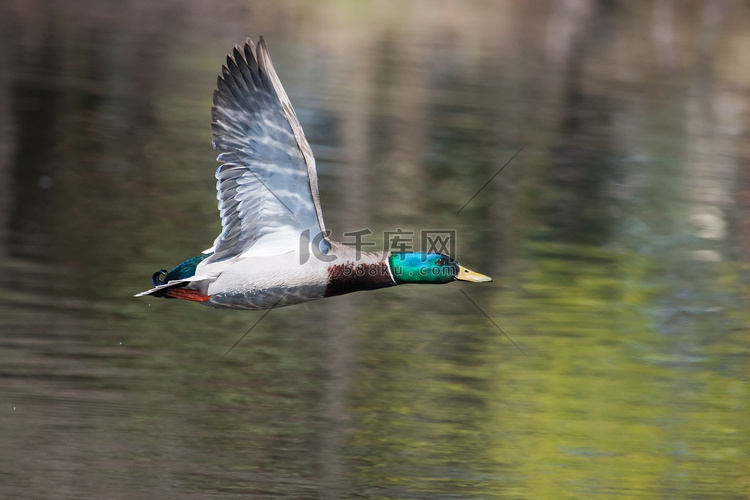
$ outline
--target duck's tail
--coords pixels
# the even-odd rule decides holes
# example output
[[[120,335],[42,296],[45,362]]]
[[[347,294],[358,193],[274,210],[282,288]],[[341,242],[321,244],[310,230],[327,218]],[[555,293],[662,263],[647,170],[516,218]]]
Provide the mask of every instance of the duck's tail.
[[[205,280],[205,277],[196,277],[195,273],[197,265],[212,254],[204,254],[199,256],[189,259],[168,272],[164,269],[159,270],[152,275],[152,282],[154,288],[134,295],[137,297],[149,295],[166,298],[179,298],[201,302],[207,301],[209,296],[201,293],[199,289],[206,287],[194,286],[186,288],[188,284],[192,283],[197,286],[197,282]]]
[[[182,288],[186,286],[192,280],[183,280],[171,281],[168,283],[158,283],[154,279],[154,288],[139,293],[134,295],[136,297],[151,295],[156,297],[160,297],[169,298],[168,294],[169,290],[173,289]],[[157,272],[154,276],[157,276]]]
[[[176,298],[199,302],[207,302],[211,297],[200,290],[204,288],[198,284],[204,279],[192,277],[187,279],[169,281],[168,283],[160,284],[149,290],[136,294],[135,297],[139,297],[149,295],[162,298]],[[189,284],[198,285],[197,289],[193,287],[188,287]]]

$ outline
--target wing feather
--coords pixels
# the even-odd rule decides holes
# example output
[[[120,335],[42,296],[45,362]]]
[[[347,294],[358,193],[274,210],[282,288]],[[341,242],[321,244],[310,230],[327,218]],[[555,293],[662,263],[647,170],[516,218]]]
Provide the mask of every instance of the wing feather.
[[[298,119],[274,69],[262,36],[256,46],[249,38],[243,47],[236,46],[217,80],[217,89],[214,93],[212,115],[213,146],[219,153],[217,160],[223,163],[216,172],[219,209],[222,220],[222,231],[214,245],[214,254],[209,259],[216,261],[251,251],[261,254],[293,250],[299,247],[299,235],[308,228],[312,235],[325,232],[320,204],[315,160]]]

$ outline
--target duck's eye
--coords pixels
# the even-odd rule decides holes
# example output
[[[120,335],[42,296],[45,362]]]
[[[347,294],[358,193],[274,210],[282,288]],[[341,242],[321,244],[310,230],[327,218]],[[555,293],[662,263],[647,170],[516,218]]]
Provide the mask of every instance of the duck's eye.
[[[441,257],[436,260],[436,264],[441,266],[446,264],[447,260],[443,257]]]

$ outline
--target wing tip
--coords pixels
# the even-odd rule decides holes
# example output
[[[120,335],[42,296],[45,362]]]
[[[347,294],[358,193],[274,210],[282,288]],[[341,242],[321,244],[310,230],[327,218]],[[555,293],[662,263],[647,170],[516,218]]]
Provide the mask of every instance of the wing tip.
[[[275,75],[275,71],[271,62],[270,55],[264,37],[260,36],[256,46],[255,56],[259,66],[261,70],[267,73]]]
[[[244,44],[234,44],[234,52],[243,55],[247,54],[249,52],[255,59],[256,49],[256,44],[251,37],[247,36]],[[264,39],[261,35],[260,40]]]

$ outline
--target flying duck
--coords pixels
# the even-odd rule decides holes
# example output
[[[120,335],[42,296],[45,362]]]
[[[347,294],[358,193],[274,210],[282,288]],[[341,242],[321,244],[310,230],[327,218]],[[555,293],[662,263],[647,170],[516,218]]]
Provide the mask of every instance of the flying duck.
[[[295,112],[272,64],[265,41],[262,36],[256,46],[248,37],[243,47],[236,46],[223,67],[213,95],[212,122],[213,146],[220,153],[217,159],[221,164],[216,173],[222,230],[211,248],[168,271],[160,269],[152,277],[153,288],[136,295],[183,299],[221,308],[260,310],[281,307],[362,290],[370,290],[409,283],[438,284],[454,281],[489,282],[491,278],[465,268],[447,254],[421,252],[368,252],[329,239],[322,214],[315,160]]]

